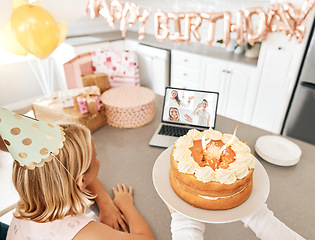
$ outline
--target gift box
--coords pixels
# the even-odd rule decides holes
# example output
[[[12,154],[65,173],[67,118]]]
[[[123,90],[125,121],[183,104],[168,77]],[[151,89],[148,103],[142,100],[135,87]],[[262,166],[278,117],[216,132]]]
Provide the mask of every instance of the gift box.
[[[94,73],[105,73],[108,75],[110,88],[125,86],[140,86],[139,69],[136,53],[134,51],[122,50],[123,51],[99,49],[91,52],[92,62]]]
[[[101,94],[105,91],[109,89],[109,83],[107,74],[103,73],[95,73],[93,74],[82,75],[81,77],[83,86],[85,87],[97,85],[95,86],[99,87]]]
[[[81,77],[83,75],[93,74],[94,72],[92,64],[92,59],[91,54],[92,53],[88,52],[79,55],[64,64],[65,77],[67,82],[67,85],[68,89],[72,89],[81,88],[83,87],[83,85]]]
[[[137,87],[127,86],[125,87],[121,87],[113,88],[105,92],[101,96],[101,100],[105,106],[105,111],[108,124],[114,127],[121,128],[135,128],[140,127],[150,122],[154,118],[155,112],[155,95],[153,91],[147,88],[143,87]]]
[[[93,132],[99,128],[106,124],[106,120],[105,109],[104,104],[99,100],[100,92],[99,88],[95,86],[79,89],[69,90],[57,93],[54,94],[48,97],[43,98],[36,101],[32,104],[32,108],[34,115],[36,119],[45,121],[53,123],[73,123],[85,125],[87,127]],[[71,107],[64,107],[59,98],[60,95],[71,95],[72,92],[74,94],[73,99],[74,105]]]

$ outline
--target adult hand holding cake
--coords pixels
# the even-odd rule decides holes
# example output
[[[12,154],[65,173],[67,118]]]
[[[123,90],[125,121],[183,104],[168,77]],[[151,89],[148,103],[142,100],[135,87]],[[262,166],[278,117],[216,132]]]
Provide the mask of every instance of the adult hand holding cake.
[[[200,132],[194,129],[189,131],[186,135],[179,138],[174,145],[171,155],[171,164],[169,176],[171,185],[175,193],[182,199],[195,207],[212,210],[221,210],[233,208],[241,204],[248,199],[252,191],[253,181],[253,173],[255,165],[255,159],[249,147],[234,135],[222,133],[211,129]]]

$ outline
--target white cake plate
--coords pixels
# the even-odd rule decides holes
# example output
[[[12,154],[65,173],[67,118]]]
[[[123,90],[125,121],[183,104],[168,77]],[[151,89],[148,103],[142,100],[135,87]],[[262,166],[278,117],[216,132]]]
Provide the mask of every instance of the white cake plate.
[[[210,223],[224,223],[237,221],[253,213],[261,207],[266,201],[268,197],[270,189],[270,184],[268,176],[264,168],[256,158],[256,164],[253,176],[253,188],[250,197],[242,204],[234,208],[226,210],[207,210],[195,207],[187,203],[177,196],[172,188],[169,180],[170,156],[173,145],[160,154],[154,165],[152,174],[154,186],[161,199],[172,208],[178,212],[192,219],[203,222]]]

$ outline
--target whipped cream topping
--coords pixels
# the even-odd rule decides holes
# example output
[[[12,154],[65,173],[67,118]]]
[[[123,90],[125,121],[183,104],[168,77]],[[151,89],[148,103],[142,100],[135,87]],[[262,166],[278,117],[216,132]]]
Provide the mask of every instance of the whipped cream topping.
[[[234,162],[230,164],[227,169],[223,169],[219,168],[214,170],[209,166],[201,167],[196,163],[191,155],[191,151],[190,149],[193,145],[193,141],[202,139],[204,135],[206,139],[215,140],[221,140],[224,144],[230,140],[232,136],[231,134],[222,134],[221,132],[210,129],[201,132],[195,129],[192,129],[185,135],[179,138],[175,143],[175,149],[173,154],[174,158],[178,163],[178,171],[184,173],[190,174],[194,174],[197,180],[205,183],[207,182],[214,181],[219,182],[225,184],[230,184],[234,183],[238,179],[242,179],[249,173],[249,169],[253,169],[255,166],[255,159],[251,152],[250,148],[236,137],[231,146],[232,149],[236,154]]]

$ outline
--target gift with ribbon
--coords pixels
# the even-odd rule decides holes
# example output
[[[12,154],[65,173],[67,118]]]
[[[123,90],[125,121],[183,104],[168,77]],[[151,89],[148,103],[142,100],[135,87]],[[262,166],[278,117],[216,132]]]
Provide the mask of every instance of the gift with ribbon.
[[[99,97],[98,95],[83,95],[81,94],[76,97],[76,98],[80,112],[83,114],[91,113],[93,115],[97,113],[101,109]]]
[[[100,92],[99,88],[96,86],[92,86],[84,88],[77,89],[73,89],[53,94],[53,95],[38,100],[33,103],[32,107],[35,117],[40,120],[46,121],[52,123],[76,123],[84,125],[89,128],[92,132],[96,130],[106,124],[105,107],[103,103],[99,100]],[[74,101],[74,105],[66,108],[64,106],[60,100],[60,96],[65,96],[72,97]]]

